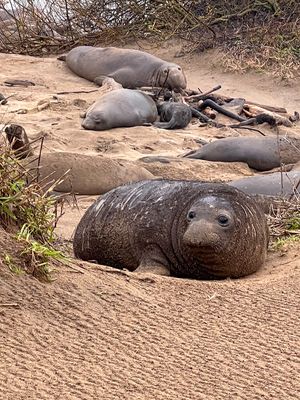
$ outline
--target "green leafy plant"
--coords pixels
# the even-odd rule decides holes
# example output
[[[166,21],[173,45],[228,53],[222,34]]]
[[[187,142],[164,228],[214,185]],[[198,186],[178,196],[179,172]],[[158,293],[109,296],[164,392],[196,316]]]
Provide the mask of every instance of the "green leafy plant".
[[[37,183],[28,161],[22,162],[17,159],[13,151],[8,146],[2,146],[0,150],[0,228],[4,230],[9,236],[11,242],[17,244],[14,250],[14,245],[10,246],[10,252],[16,254],[10,254],[5,246],[1,246],[1,235],[0,238],[0,255],[4,264],[13,272],[18,274],[22,271],[30,272],[35,276],[45,280],[51,280],[51,273],[55,264],[66,261],[66,257],[59,251],[55,249],[55,245],[56,237],[54,231],[57,220],[57,199],[44,192],[42,187]]]

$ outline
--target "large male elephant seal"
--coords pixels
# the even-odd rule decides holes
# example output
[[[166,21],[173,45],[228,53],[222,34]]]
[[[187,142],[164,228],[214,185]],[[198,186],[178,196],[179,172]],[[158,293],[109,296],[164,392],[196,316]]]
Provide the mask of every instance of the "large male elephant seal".
[[[142,51],[130,49],[124,49],[112,47],[103,48],[88,46],[78,46],[71,50],[66,56],[66,62],[69,68],[76,74],[88,80],[92,81],[101,76],[107,76],[113,78],[125,88],[136,88],[146,86],[166,87],[170,89],[186,89],[186,78],[180,66],[176,64],[166,61]]]
[[[156,105],[154,101],[151,97],[140,91],[120,88],[107,93],[100,97],[85,113],[85,118],[82,123],[82,127],[86,129],[99,131],[119,127],[129,127],[142,125],[152,123],[155,121],[158,115]]]
[[[239,189],[248,194],[254,194],[272,196],[282,196],[289,197],[300,193],[300,170],[291,170],[293,171],[283,173],[277,172],[266,175],[257,176],[249,177],[233,181],[228,184],[235,187]]]
[[[58,152],[54,153],[42,153],[38,174],[39,182],[42,182],[43,188],[47,190],[52,187],[52,190],[59,192],[70,192],[80,194],[93,195],[102,194],[122,184],[146,179],[150,179],[154,177],[149,171],[128,161],[119,161],[100,156],[95,156],[64,152]],[[37,167],[38,158],[33,158],[30,167],[33,169],[31,175],[34,180],[37,173],[34,173],[34,168]],[[25,160],[28,165],[30,158]]]
[[[158,273],[191,278],[236,278],[250,274],[258,270],[264,262],[268,243],[268,228],[263,212],[250,197],[236,189],[224,184],[201,183],[196,181],[147,180],[114,189],[96,201],[86,212],[76,229],[74,240],[74,250],[75,256],[84,260],[95,260],[99,263],[118,268],[125,268],[132,270],[148,271],[152,269]]]
[[[281,163],[289,164],[294,163],[300,160],[300,139],[280,137],[278,140],[277,137],[236,137],[230,138],[219,139],[205,145],[198,150],[190,152],[183,157],[201,159],[209,161],[242,162],[247,163],[249,167],[260,171],[264,171],[279,167]]]
[[[158,112],[160,116],[160,122],[155,122],[153,126],[164,129],[182,129],[186,127],[190,122],[192,118],[192,112],[190,108],[187,104],[176,102],[164,102],[157,105]]]

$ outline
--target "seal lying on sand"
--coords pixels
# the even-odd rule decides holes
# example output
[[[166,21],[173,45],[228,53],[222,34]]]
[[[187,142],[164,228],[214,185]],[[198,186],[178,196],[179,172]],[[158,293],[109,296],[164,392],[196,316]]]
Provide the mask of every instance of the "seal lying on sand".
[[[62,60],[65,59],[68,66],[74,73],[88,80],[93,81],[100,76],[107,76],[113,78],[125,88],[134,88],[146,86],[166,87],[172,89],[186,89],[186,78],[180,66],[176,64],[168,62],[143,51],[110,47],[104,48],[88,46],[78,46],[73,49],[65,56],[58,57]]]
[[[190,122],[192,118],[192,112],[190,108],[187,104],[176,102],[164,102],[157,105],[158,112],[160,116],[160,122],[155,122],[153,126],[164,129],[182,129],[186,127]]]
[[[236,278],[250,274],[258,270],[264,262],[268,243],[268,228],[263,212],[250,197],[236,189],[224,184],[200,183],[196,181],[148,180],[116,188],[97,200],[86,212],[76,229],[74,240],[74,250],[75,256],[84,260],[95,260],[99,263],[118,268],[126,268],[130,270],[148,271],[152,269],[157,273],[190,278]]]
[[[291,170],[293,171],[280,173],[281,172],[272,173],[267,175],[250,177],[237,180],[230,182],[229,185],[233,186],[239,189],[248,194],[258,194],[272,196],[287,196],[289,197],[298,192],[298,196],[300,192],[300,170]]]
[[[94,156],[62,152],[55,153],[42,153],[39,171],[39,179],[46,191],[52,186],[54,191],[63,192],[71,192],[79,194],[95,195],[104,193],[122,184],[146,179],[150,179],[154,176],[145,169],[131,162],[125,161],[119,161],[99,156]],[[37,166],[37,159],[33,159],[29,167],[33,168]],[[33,179],[36,177],[36,173],[32,172]],[[63,182],[60,181],[64,175]]]
[[[155,122],[158,115],[156,105],[154,101],[151,97],[140,91],[120,88],[109,92],[100,97],[86,112],[81,126],[85,129],[100,131],[118,127],[127,127],[138,126]]]
[[[233,138],[229,138],[219,139],[205,145],[198,150],[188,153],[183,157],[201,159],[210,161],[243,162],[247,163],[250,168],[253,168],[259,171],[265,171],[280,166],[280,162],[288,164],[296,162],[300,160],[300,140],[281,137],[278,142],[277,137],[237,137]]]

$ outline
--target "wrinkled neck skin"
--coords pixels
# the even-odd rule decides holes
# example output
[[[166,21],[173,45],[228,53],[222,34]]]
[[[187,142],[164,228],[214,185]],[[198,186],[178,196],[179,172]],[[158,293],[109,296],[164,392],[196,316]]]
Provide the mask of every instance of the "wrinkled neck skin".
[[[177,235],[171,238],[177,242],[174,248],[176,251],[176,256],[179,262],[183,266],[188,266],[187,268],[188,272],[184,273],[183,269],[179,272],[174,271],[175,276],[199,279],[219,279],[223,278],[221,269],[220,262],[220,254],[217,261],[216,253],[221,253],[223,245],[218,247],[220,248],[213,252],[211,247],[194,249],[186,245],[182,240],[184,234],[188,226],[186,219],[186,212],[189,210],[185,210],[177,224],[176,229],[174,226],[174,231],[177,231]],[[224,270],[224,265],[222,267]]]

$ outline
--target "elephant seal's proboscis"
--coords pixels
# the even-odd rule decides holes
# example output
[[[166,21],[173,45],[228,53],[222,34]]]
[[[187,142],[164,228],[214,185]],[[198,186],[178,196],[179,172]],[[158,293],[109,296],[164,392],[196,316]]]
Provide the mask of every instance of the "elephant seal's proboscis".
[[[268,227],[263,212],[250,197],[240,191],[225,184],[201,183],[195,181],[147,180],[114,189],[99,199],[90,207],[82,218],[76,230],[74,240],[74,250],[75,256],[84,260],[93,260],[99,263],[121,269],[125,268],[131,271],[149,271],[172,276],[200,279],[219,279],[229,277],[238,278],[255,272],[264,264],[268,243]]]

